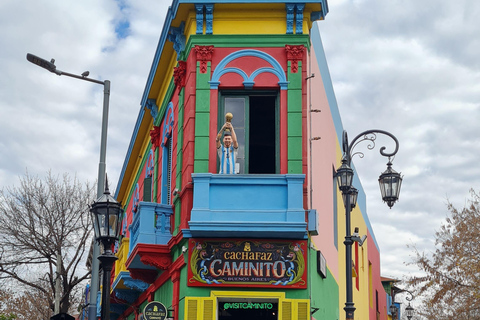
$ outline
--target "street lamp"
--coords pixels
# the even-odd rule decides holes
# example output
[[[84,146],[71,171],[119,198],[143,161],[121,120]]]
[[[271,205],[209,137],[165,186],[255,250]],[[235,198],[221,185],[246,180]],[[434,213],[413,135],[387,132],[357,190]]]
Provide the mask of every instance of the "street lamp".
[[[398,318],[397,315],[398,309],[394,302],[392,300],[392,303],[390,307],[390,311],[392,318],[392,320],[396,320]]]
[[[405,310],[406,315],[409,320],[413,317],[414,309],[411,305],[410,302],[409,303]]]
[[[414,298],[413,294],[409,291],[405,289],[401,289],[398,291],[393,293],[392,302],[390,309],[392,313],[392,319],[394,320],[398,319],[397,308],[395,305],[395,295],[401,293],[406,292],[411,296],[404,298],[408,301],[408,305],[405,309],[405,313],[408,319],[409,320],[411,320],[413,316],[414,312],[414,308],[412,307],[410,303]],[[391,310],[395,309],[395,313]]]
[[[379,183],[382,197],[383,201],[387,203],[387,205],[391,208],[398,199],[400,191],[402,179],[401,175],[391,168],[392,165],[390,161],[387,164],[387,170],[380,175],[379,179]]]
[[[348,201],[349,201],[351,209],[353,210],[356,206],[358,195],[358,190],[352,186],[351,188],[344,193],[342,193],[342,197],[345,204],[347,201],[346,197],[349,197]]]
[[[107,138],[108,118],[110,89],[110,81],[108,80],[102,81],[88,78],[89,72],[87,71],[83,73],[80,76],[59,70],[56,67],[54,58],[49,61],[29,53],[28,52],[26,57],[28,61],[60,76],[63,75],[70,77],[103,85],[104,89],[102,124],[99,165],[98,174],[97,198],[101,197],[105,188],[106,164],[106,150]],[[89,319],[96,319],[97,307],[96,294],[99,289],[99,265],[98,261],[99,251],[99,247],[94,242],[93,247],[91,271],[92,269],[91,281],[91,293],[89,298],[88,313]]]
[[[401,175],[392,169],[391,158],[397,153],[399,146],[398,140],[391,133],[381,130],[369,130],[363,132],[356,136],[350,144],[348,140],[347,132],[343,130],[342,143],[343,150],[342,165],[337,169],[336,176],[338,185],[344,201],[346,216],[346,234],[344,243],[346,248],[346,300],[344,309],[346,313],[346,320],[353,320],[355,308],[353,300],[352,275],[352,245],[355,240],[352,236],[351,231],[351,222],[350,215],[352,210],[356,205],[357,193],[359,192],[352,186],[354,174],[351,164],[352,157],[356,153],[352,153],[353,149],[362,141],[370,141],[369,150],[374,148],[377,134],[382,134],[388,136],[394,140],[395,144],[395,150],[390,153],[385,152],[386,147],[382,146],[379,153],[384,157],[388,157],[387,170],[380,175],[379,182],[383,201],[391,208],[398,199],[402,180]],[[359,153],[362,158],[364,153]]]
[[[116,201],[110,194],[108,187],[108,183],[106,183],[105,191],[101,197],[97,199],[97,201],[92,204],[90,210],[94,224],[95,236],[96,241],[103,246],[104,253],[98,257],[102,265],[103,275],[102,300],[102,320],[110,320],[110,281],[113,264],[118,258],[113,254],[112,249],[114,242],[118,240],[122,215],[123,211],[121,204]]]

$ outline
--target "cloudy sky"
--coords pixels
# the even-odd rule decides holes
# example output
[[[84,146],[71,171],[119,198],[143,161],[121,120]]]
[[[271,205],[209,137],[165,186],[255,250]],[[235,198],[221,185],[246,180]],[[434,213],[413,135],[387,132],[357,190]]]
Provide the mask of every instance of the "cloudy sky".
[[[480,189],[480,166],[477,161],[480,154],[480,21],[476,18],[480,13],[480,1],[466,0],[440,3],[432,0],[373,0],[339,1],[329,0],[330,11],[325,21],[320,22],[319,26],[344,127],[352,137],[366,129],[384,129],[394,134],[401,144],[393,168],[405,175],[400,200],[391,210],[381,201],[377,181],[379,173],[385,169],[385,160],[375,151],[366,151],[364,159],[354,158],[355,165],[367,195],[367,208],[381,251],[382,275],[400,278],[419,269],[403,264],[410,261],[413,251],[405,245],[416,245],[420,251],[432,252],[434,234],[447,214],[446,205],[448,200],[459,207],[464,207],[470,188]]]
[[[405,265],[413,253],[406,245],[416,245],[420,251],[433,251],[433,236],[447,213],[446,204],[448,200],[460,207],[464,205],[470,188],[480,189],[480,167],[477,159],[480,155],[480,21],[480,2],[473,0],[444,1],[424,0],[329,0],[330,11],[325,21],[318,23],[344,127],[351,137],[367,129],[384,129],[394,134],[400,142],[400,150],[394,162],[394,168],[405,175],[400,201],[390,210],[381,202],[377,182],[379,174],[385,170],[385,159],[375,151],[367,151],[363,159],[353,159],[367,194],[368,211],[381,251],[383,275],[398,278],[415,271],[415,267]],[[79,74],[87,70],[92,78],[112,81],[111,90],[107,161],[107,172],[115,187],[139,110],[139,104],[150,68],[169,0],[114,0],[55,1],[2,0],[0,4],[0,141],[0,187],[11,186],[26,172],[43,176],[50,168],[56,173],[69,172],[92,182],[97,178],[103,95],[103,86],[53,74],[28,62],[25,57],[28,52],[49,60],[54,57],[58,70]]]

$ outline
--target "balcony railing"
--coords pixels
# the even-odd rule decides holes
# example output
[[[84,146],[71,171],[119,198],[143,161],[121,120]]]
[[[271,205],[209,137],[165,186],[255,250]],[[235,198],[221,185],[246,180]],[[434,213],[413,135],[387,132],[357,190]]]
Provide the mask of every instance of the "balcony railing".
[[[171,238],[172,237],[170,223],[170,219],[173,212],[171,207],[173,206],[149,202],[140,202],[138,210],[134,215],[132,223],[129,227],[130,235],[130,240],[129,255],[137,244],[155,244],[166,245]]]
[[[129,247],[129,238],[123,238],[120,243],[119,247],[116,253],[117,258],[119,259],[115,261],[115,277],[117,277],[120,272],[125,271],[127,271],[125,265],[126,261],[128,257]]]
[[[303,204],[303,184],[305,176],[301,174],[243,175],[224,175],[205,173],[203,174],[192,174],[193,182],[193,206],[189,223],[189,229],[183,230],[185,237],[247,237],[270,238],[307,238],[307,226]]]

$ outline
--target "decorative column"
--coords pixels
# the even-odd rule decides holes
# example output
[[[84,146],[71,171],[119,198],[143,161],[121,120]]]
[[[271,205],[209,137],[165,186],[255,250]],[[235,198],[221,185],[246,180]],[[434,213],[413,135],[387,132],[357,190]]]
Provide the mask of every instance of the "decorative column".
[[[290,62],[290,68],[292,73],[297,73],[298,71],[298,62],[303,60],[305,48],[304,45],[286,45],[285,47],[287,55],[287,61]]]
[[[213,13],[214,5],[212,4],[195,4],[196,20],[196,34],[203,34],[204,20],[205,19],[206,24],[205,22],[206,27],[205,34],[213,34]]]
[[[196,80],[195,103],[195,122],[208,124],[210,121],[210,114],[211,110],[210,105],[210,86],[209,82],[211,79],[211,63],[214,50],[214,46],[194,46],[197,62]],[[195,140],[194,163],[194,173],[204,173],[208,172],[210,138],[209,127],[208,125],[203,126],[195,126]],[[213,116],[216,117],[216,112]]]
[[[170,278],[173,284],[173,292],[172,305],[174,317],[174,320],[179,320],[179,306],[180,298],[179,300],[180,290],[180,283],[181,269],[186,265],[184,256],[180,255],[176,260],[176,261],[172,263],[169,269]]]
[[[303,96],[302,97],[304,80],[302,74],[302,62],[304,57],[305,47],[302,45],[286,45],[285,47],[287,58],[287,62],[288,68],[287,72],[288,82],[287,105],[287,117],[288,139],[288,166],[287,173],[293,173],[298,174],[303,172],[303,165],[304,147],[302,114]]]
[[[212,55],[214,51],[214,46],[201,46],[195,45],[194,49],[196,53],[196,58],[200,63],[200,73],[204,74],[207,73],[208,62],[211,62],[212,58]]]
[[[181,90],[181,89],[185,87],[186,69],[186,62],[184,61],[178,61],[178,66],[174,68],[174,72],[173,74],[175,87],[176,85],[179,90],[178,91],[179,95]]]
[[[161,144],[161,128],[158,126],[154,126],[152,130],[150,132],[151,142],[154,149],[154,152]]]
[[[287,27],[286,34],[303,34],[303,23],[305,4],[299,3],[296,4],[292,3],[286,3],[285,6]]]

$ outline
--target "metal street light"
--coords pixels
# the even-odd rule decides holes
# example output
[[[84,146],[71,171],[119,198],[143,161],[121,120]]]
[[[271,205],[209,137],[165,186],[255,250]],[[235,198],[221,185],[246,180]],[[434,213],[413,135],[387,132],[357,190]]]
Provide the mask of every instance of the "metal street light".
[[[29,53],[28,52],[26,57],[28,61],[60,76],[63,75],[70,77],[103,85],[104,89],[102,124],[99,165],[98,172],[97,198],[101,197],[105,188],[106,164],[106,152],[107,138],[108,118],[110,89],[110,81],[108,80],[102,81],[94,79],[88,78],[89,72],[87,71],[83,73],[80,76],[59,70],[56,67],[54,58],[49,61]],[[98,259],[99,253],[99,247],[95,242],[93,245],[92,261],[91,292],[89,299],[88,312],[89,319],[96,319],[97,307],[96,294],[99,289],[99,263]]]
[[[379,182],[383,200],[391,208],[398,199],[402,178],[400,174],[394,171],[391,167],[392,165],[390,159],[397,153],[399,146],[398,140],[391,133],[381,130],[369,130],[363,132],[356,136],[350,144],[348,140],[347,132],[343,131],[342,141],[343,151],[342,165],[337,169],[336,176],[337,180],[344,202],[346,214],[346,234],[344,243],[346,255],[346,300],[344,309],[346,313],[346,320],[353,320],[355,308],[353,300],[352,275],[352,245],[355,240],[352,236],[351,231],[351,222],[350,215],[352,210],[356,205],[357,193],[359,192],[352,186],[354,174],[351,164],[352,157],[356,153],[352,153],[353,149],[362,141],[370,141],[369,150],[374,148],[377,134],[382,134],[388,136],[394,140],[395,144],[395,150],[390,153],[385,152],[386,147],[382,146],[379,151],[382,156],[388,157],[387,170],[380,175]],[[363,157],[363,153],[359,152],[360,156]]]
[[[391,317],[392,315],[392,320],[396,320],[398,317],[398,309],[394,302],[392,300],[392,303],[389,309],[390,309]]]
[[[352,187],[349,187],[351,188],[344,193],[342,193],[342,197],[345,204],[347,201],[346,197],[347,197],[351,198],[349,200],[350,206],[352,210],[356,207],[358,195],[358,191],[356,188]]]
[[[94,224],[95,236],[96,241],[102,244],[104,251],[104,253],[98,257],[102,265],[103,275],[102,300],[102,320],[110,320],[110,281],[113,264],[118,258],[113,254],[112,249],[114,244],[118,239],[121,226],[121,218],[123,211],[121,204],[116,201],[110,194],[108,187],[108,183],[106,183],[105,191],[102,196],[93,203],[90,210]]]
[[[408,319],[411,320],[412,316],[413,318],[414,308],[411,306],[410,301],[409,303],[405,310],[405,313]]]
[[[387,164],[387,170],[380,175],[379,179],[379,183],[382,197],[383,201],[387,203],[387,205],[391,208],[398,199],[399,197],[402,180],[401,175],[391,168],[391,163],[390,160]]]
[[[337,170],[336,177],[337,175],[337,180],[339,188],[342,192],[346,192],[349,191],[352,185],[353,181],[354,172],[352,168],[350,167],[350,163],[347,164],[348,159],[345,156],[342,160],[342,165]]]
[[[413,314],[415,310],[410,303],[410,301],[412,301],[414,297],[412,293],[410,291],[403,289],[401,289],[395,292],[395,289],[393,292],[392,302],[392,306],[390,306],[390,310],[391,310],[395,303],[395,298],[397,294],[406,292],[407,293],[411,296],[410,297],[406,297],[404,298],[408,301],[408,305],[405,309],[405,316],[406,314],[408,320],[411,320],[413,316]],[[395,312],[395,314],[396,318],[393,318],[393,312],[392,315],[392,319],[397,319],[398,317],[396,311]],[[395,311],[396,309],[397,311],[397,307],[395,307]]]

